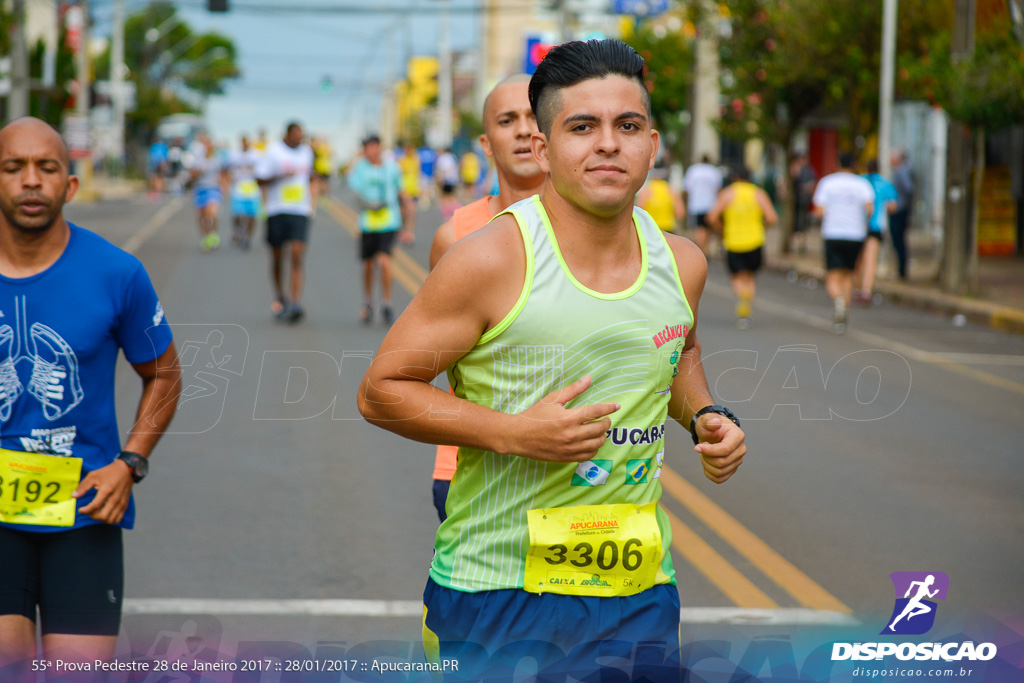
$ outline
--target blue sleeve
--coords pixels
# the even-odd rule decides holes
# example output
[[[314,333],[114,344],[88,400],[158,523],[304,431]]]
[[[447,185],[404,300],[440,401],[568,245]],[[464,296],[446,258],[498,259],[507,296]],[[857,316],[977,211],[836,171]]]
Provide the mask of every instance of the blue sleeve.
[[[895,186],[891,183],[886,183],[884,190],[884,201],[898,201],[898,195]]]
[[[118,344],[124,351],[126,359],[133,364],[149,362],[156,359],[166,351],[173,339],[171,329],[164,314],[162,306],[147,273],[140,262],[129,278],[123,294],[122,305],[115,334]]]
[[[365,191],[363,185],[364,177],[362,160],[357,161],[350,174],[347,180],[349,188],[358,194],[363,195]]]

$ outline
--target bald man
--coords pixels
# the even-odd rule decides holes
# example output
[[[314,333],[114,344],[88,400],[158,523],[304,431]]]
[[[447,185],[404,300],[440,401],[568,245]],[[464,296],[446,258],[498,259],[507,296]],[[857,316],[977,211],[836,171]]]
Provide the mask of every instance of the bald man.
[[[539,130],[528,97],[529,75],[517,74],[504,79],[487,95],[483,110],[484,134],[479,137],[484,154],[493,160],[498,177],[499,194],[485,197],[455,211],[451,219],[442,224],[435,235],[430,254],[431,270],[457,240],[487,224],[493,217],[515,203],[539,193],[546,178],[533,156],[529,139]],[[434,472],[433,497],[435,507],[442,522],[446,519],[445,506],[450,483],[455,473],[458,449],[453,446],[442,445],[437,447]]]
[[[171,331],[147,273],[138,260],[93,233],[67,222],[61,212],[77,191],[78,179],[69,174],[68,150],[56,130],[38,119],[23,117],[0,130],[0,449],[0,477],[5,483],[0,502],[0,666],[24,667],[25,677],[12,674],[11,680],[27,680],[29,663],[36,654],[36,623],[38,619],[44,652],[59,652],[63,660],[109,659],[113,654],[120,623],[123,577],[122,530],[134,524],[133,486],[147,474],[149,454],[173,417],[181,386]],[[115,411],[114,370],[121,348],[143,384],[135,422],[122,449]]]

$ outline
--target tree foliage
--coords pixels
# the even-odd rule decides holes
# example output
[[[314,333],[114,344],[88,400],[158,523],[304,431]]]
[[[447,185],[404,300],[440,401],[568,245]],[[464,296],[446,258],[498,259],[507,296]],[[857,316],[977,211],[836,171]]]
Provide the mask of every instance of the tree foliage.
[[[214,32],[198,33],[179,17],[173,3],[163,0],[150,4],[125,20],[125,64],[128,68],[128,78],[135,84],[137,107],[126,116],[130,133],[138,139],[147,140],[161,119],[171,114],[200,111],[209,96],[222,93],[226,79],[237,78],[240,74],[236,61],[236,48],[230,38]],[[108,78],[110,71],[110,49],[96,63],[96,73],[101,78]]]
[[[684,114],[688,107],[694,61],[693,52],[693,41],[680,31],[667,30],[662,26],[643,23],[626,40],[645,60],[647,71],[645,78],[651,96],[652,110],[655,126],[663,136],[662,140],[676,159],[684,158],[686,120]]]
[[[795,129],[811,114],[820,111],[841,112],[851,138],[868,133],[876,129],[881,62],[882,2],[821,2],[817,0],[726,0],[719,15],[710,17],[710,29],[720,32],[720,60],[723,71],[722,92],[725,101],[720,128],[723,134],[740,140],[755,137],[787,146]],[[952,4],[930,0],[900,0],[897,24],[897,53],[904,59],[918,59],[926,50],[926,38],[952,26]]]
[[[950,33],[941,33],[928,41],[925,58],[904,64],[900,70],[900,82],[903,89],[942,107],[954,119],[974,128],[1000,129],[1024,123],[1024,46],[1007,26],[978,34],[973,54],[967,59],[953,60]]]

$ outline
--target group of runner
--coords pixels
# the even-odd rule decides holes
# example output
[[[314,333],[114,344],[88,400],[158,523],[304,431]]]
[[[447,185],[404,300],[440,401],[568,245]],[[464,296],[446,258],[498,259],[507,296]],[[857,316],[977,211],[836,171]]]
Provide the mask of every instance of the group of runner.
[[[532,78],[514,75],[498,85],[485,101],[482,149],[496,167],[499,192],[455,211],[433,238],[430,275],[407,309],[393,322],[359,389],[358,407],[369,422],[418,441],[449,445],[455,458],[439,471],[435,500],[442,518],[424,597],[423,641],[430,660],[459,660],[458,676],[507,678],[523,653],[558,671],[584,678],[606,655],[631,658],[633,680],[678,680],[680,611],[668,519],[659,506],[666,420],[672,418],[692,433],[695,460],[710,481],[721,484],[735,474],[746,454],[745,436],[731,410],[714,403],[706,382],[696,330],[708,265],[692,241],[665,232],[633,202],[658,157],[659,133],[654,131],[642,57],[622,42],[596,39],[553,47]],[[172,416],[180,387],[167,320],[139,261],[63,219],[62,207],[75,193],[65,147],[56,132],[38,120],[22,119],[0,133],[0,307],[61,332],[67,304],[95,323],[70,327],[68,349],[104,347],[81,378],[91,397],[85,402],[69,381],[65,392],[34,393],[30,376],[54,365],[66,372],[71,365],[60,357],[12,359],[0,402],[3,447],[18,450],[77,405],[95,412],[74,420],[76,473],[71,530],[0,522],[0,665],[35,653],[35,620],[40,618],[44,651],[62,647],[87,659],[112,657],[120,616],[120,527],[131,527],[131,489],[148,471],[147,457]],[[255,163],[255,180],[266,201],[269,240],[275,252],[291,247],[292,278],[287,295],[275,268],[278,304],[292,316],[300,299],[302,247],[316,193],[312,154],[297,123]],[[363,191],[361,212],[401,225],[401,174],[377,159],[380,141],[368,138],[349,183],[382,192]],[[138,424],[119,454],[111,377],[120,346],[144,381]],[[114,530],[94,566],[83,562],[107,530]],[[72,452],[47,447],[41,459],[50,466]],[[4,455],[0,467],[25,467],[25,454]],[[446,371],[453,393],[438,390],[431,381]],[[59,474],[33,474],[59,485]]]

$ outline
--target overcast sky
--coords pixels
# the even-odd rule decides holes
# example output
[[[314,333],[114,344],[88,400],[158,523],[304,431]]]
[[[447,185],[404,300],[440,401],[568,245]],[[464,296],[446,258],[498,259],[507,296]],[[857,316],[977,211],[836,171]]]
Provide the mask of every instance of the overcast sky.
[[[229,82],[224,96],[211,98],[206,113],[214,139],[235,144],[241,132],[254,136],[258,128],[265,128],[272,139],[279,137],[287,120],[300,120],[308,132],[327,135],[339,157],[353,152],[358,138],[379,126],[381,86],[386,82],[404,74],[405,54],[437,54],[439,16],[436,12],[437,0],[367,0],[363,6],[381,10],[381,14],[350,14],[291,11],[246,11],[245,6],[274,3],[277,7],[353,6],[358,0],[231,0],[232,11],[226,14],[209,14],[203,1],[189,0],[177,3],[180,15],[196,30],[215,30],[231,37],[237,48],[242,78]],[[453,51],[475,49],[478,41],[478,15],[452,12],[450,34]],[[97,34],[109,33],[112,0],[93,0]],[[323,94],[319,86],[324,76],[330,76],[336,85],[330,94]],[[476,0],[451,0],[452,8],[477,7]],[[388,7],[421,8],[422,12],[386,13]],[[146,4],[137,0],[129,0],[128,13]]]

